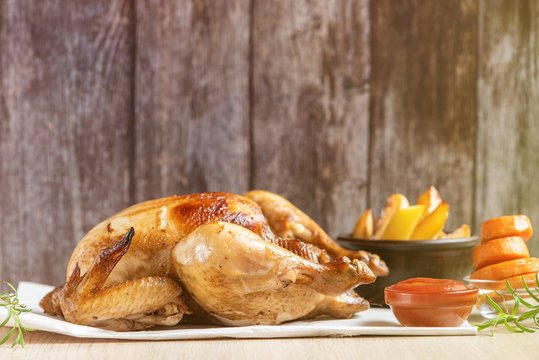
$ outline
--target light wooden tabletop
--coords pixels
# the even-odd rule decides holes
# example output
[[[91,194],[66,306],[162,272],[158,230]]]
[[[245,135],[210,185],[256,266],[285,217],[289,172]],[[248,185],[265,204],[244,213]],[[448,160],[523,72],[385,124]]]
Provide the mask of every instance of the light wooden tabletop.
[[[476,336],[378,337],[282,339],[268,339],[246,340],[227,339],[219,340],[137,342],[70,338],[66,336],[43,332],[37,332],[27,335],[27,347],[12,349],[7,345],[0,346],[0,359],[101,359],[132,360],[161,359],[207,359],[211,358],[236,359],[333,359],[422,359],[539,359],[539,333],[529,334],[518,334],[506,333],[500,330],[492,337],[484,333]],[[0,334],[4,334],[6,329],[1,329]]]

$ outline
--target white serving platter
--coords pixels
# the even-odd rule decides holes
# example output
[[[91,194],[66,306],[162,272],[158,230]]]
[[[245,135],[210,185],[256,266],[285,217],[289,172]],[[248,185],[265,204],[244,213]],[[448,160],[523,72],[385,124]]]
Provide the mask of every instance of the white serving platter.
[[[232,327],[181,325],[170,327],[161,327],[154,330],[130,332],[117,332],[86,326],[72,324],[60,318],[45,315],[39,305],[39,301],[48,291],[52,290],[52,286],[28,282],[21,282],[18,287],[20,301],[32,309],[32,312],[21,314],[21,319],[24,325],[29,328],[82,338],[120,339],[131,340],[174,340],[228,338],[288,338],[309,337],[380,336],[410,336],[477,335],[477,330],[466,321],[461,327],[404,327],[400,325],[389,309],[372,309],[356,314],[353,318],[340,320],[330,319],[321,319],[305,321],[297,321],[279,325],[270,326],[262,325],[254,326]],[[4,309],[0,307],[0,318],[4,318],[6,314]]]

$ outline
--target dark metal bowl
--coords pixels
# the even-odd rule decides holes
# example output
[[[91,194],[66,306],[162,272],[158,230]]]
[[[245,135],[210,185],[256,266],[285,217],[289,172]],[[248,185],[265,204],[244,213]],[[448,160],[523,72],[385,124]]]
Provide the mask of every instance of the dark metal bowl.
[[[344,247],[354,250],[363,250],[377,254],[385,261],[391,273],[385,277],[380,277],[372,284],[359,286],[356,291],[374,305],[385,305],[384,298],[384,288],[399,281],[414,277],[422,277],[443,278],[461,280],[472,272],[472,249],[478,242],[478,236],[465,238],[413,241],[378,240],[363,240],[342,236],[337,239]]]

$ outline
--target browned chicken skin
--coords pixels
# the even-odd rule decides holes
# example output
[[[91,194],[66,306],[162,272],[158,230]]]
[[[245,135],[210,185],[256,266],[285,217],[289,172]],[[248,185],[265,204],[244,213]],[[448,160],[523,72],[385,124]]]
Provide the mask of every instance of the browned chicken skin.
[[[323,315],[347,317],[368,307],[368,303],[351,290],[358,285],[373,282],[378,274],[387,273],[387,267],[377,256],[364,252],[352,252],[342,248],[309,218],[282,197],[265,191],[250,191],[245,197],[226,193],[205,193],[170,197],[144,202],[126,209],[97,225],[83,238],[74,251],[68,264],[66,284],[54,290],[42,299],[41,305],[48,314],[61,315],[70,322],[101,327],[120,331],[144,329],[156,325],[176,325],[185,316],[225,325],[278,324],[286,321]]]

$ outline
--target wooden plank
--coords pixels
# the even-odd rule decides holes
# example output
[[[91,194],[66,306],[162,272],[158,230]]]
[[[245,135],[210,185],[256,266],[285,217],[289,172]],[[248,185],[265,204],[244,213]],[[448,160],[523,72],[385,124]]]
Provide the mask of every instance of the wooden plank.
[[[233,339],[140,341],[123,341],[103,339],[90,339],[76,338],[39,331],[29,333],[25,336],[27,343],[24,349],[17,348],[13,349],[7,344],[0,346],[0,358],[5,359],[27,358],[44,360],[69,359],[112,359],[123,358],[191,360],[209,358],[208,354],[218,354],[217,358],[238,360],[295,359],[325,360],[329,358],[346,359],[356,359],[359,353],[363,359],[411,359],[415,360],[448,359],[535,359],[534,353],[530,350],[535,348],[539,339],[539,333],[524,333],[516,335],[498,328],[494,337],[482,335],[476,336],[373,336],[330,338],[241,339]],[[0,328],[0,335],[4,335],[7,331]],[[484,322],[483,318],[475,318],[479,322]]]
[[[536,180],[539,175],[539,146],[537,140],[539,136],[539,69],[537,61],[539,57],[539,5],[535,0],[503,1],[480,1],[479,56],[480,60],[478,89],[479,99],[479,119],[478,126],[476,216],[479,222],[488,218],[505,214],[522,213],[529,215],[534,225],[539,227],[539,187]],[[539,241],[536,239],[528,243],[532,253],[539,257]]]
[[[67,261],[75,245],[83,234],[100,220],[129,204],[129,129],[132,110],[132,83],[130,79],[133,69],[131,57],[133,46],[130,17],[131,9],[128,1],[103,1],[88,2],[41,1],[37,2],[2,2],[0,16],[0,279],[15,282],[29,280],[50,283],[64,282]]]
[[[270,190],[285,196],[309,214],[333,235],[351,231],[355,221],[366,204],[368,140],[370,54],[368,1],[254,1],[253,18],[253,60],[252,99],[253,143],[253,187]]]
[[[412,201],[431,184],[436,186],[451,207],[447,228],[453,228],[464,222],[471,224],[472,220],[474,195],[473,190],[476,124],[476,96],[477,6],[474,0],[428,1],[397,1],[383,0],[372,2],[372,26],[373,46],[371,144],[370,204],[379,210],[384,204],[387,196],[395,192],[405,193]]]
[[[248,92],[249,70],[249,1],[164,1],[136,2],[137,23],[136,80],[136,144],[135,177],[136,199],[140,201],[145,199],[180,193],[222,190],[242,193],[249,188],[249,113]]]

